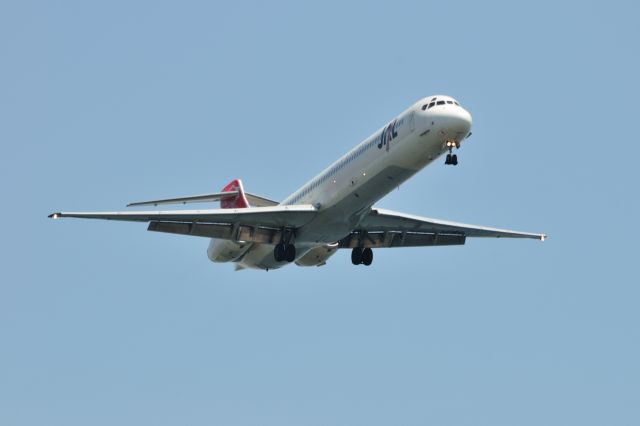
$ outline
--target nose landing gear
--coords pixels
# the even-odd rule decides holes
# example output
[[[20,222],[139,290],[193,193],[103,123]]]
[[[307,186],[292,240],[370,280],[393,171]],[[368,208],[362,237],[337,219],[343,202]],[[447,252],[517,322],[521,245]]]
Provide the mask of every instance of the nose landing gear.
[[[446,158],[445,163],[447,165],[457,165],[458,163],[457,155],[455,154],[448,154]]]
[[[447,154],[445,162],[446,165],[457,165],[458,163],[457,155],[456,154],[452,154],[452,151],[453,147],[459,148],[460,146],[459,142],[453,141],[448,141],[447,140],[446,145],[449,151],[449,154]]]

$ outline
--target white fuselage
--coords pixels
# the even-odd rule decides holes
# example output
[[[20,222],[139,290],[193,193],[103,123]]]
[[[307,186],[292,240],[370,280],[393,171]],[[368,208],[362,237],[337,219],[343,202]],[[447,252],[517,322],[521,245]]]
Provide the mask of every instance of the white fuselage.
[[[323,264],[322,255],[325,259],[335,252],[335,242],[343,238],[353,231],[372,205],[417,172],[448,151],[447,143],[459,145],[469,134],[472,122],[471,115],[452,98],[447,96],[430,96],[417,102],[362,142],[283,201],[282,205],[311,204],[319,210],[314,219],[295,232],[296,262],[300,265]],[[288,263],[274,261],[273,245],[229,242],[212,240],[207,253],[212,260],[222,251],[230,249],[228,260],[235,261],[242,267],[266,269],[276,269]]]

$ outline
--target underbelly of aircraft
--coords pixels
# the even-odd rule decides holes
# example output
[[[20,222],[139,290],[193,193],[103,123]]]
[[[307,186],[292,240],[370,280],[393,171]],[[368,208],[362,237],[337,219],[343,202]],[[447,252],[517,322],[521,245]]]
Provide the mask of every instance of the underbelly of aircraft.
[[[376,202],[398,187],[423,167],[442,154],[442,141],[435,135],[429,138],[422,138],[412,141],[415,145],[400,158],[386,158],[393,163],[386,166],[381,170],[365,178],[361,177],[352,185],[344,188],[342,193],[337,193],[330,202],[321,209],[313,220],[297,230],[294,243],[296,247],[296,259],[300,259],[312,250],[339,241],[358,228],[358,224]],[[238,262],[242,267],[264,269],[278,269],[288,263],[274,261],[274,245],[268,244],[254,244]]]

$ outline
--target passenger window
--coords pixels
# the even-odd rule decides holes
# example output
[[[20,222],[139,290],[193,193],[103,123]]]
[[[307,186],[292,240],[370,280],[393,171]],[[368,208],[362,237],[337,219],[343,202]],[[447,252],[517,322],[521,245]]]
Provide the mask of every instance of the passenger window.
[[[438,100],[437,105],[444,105],[445,103],[445,101],[439,101]]]

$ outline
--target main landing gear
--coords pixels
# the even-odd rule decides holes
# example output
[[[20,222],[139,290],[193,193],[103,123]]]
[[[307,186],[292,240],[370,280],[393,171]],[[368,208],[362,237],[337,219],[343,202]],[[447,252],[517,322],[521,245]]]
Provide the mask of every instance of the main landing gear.
[[[365,248],[357,247],[352,249],[351,260],[353,265],[357,265],[362,264],[366,266],[371,265],[373,258],[373,253],[371,248]]]
[[[456,154],[452,154],[452,150],[455,146],[457,150],[460,146],[459,143],[455,141],[448,141],[447,140],[446,145],[449,151],[449,154],[447,154],[445,162],[446,165],[457,165],[458,163],[457,155]]]
[[[295,245],[291,244],[280,243],[275,246],[274,251],[274,257],[275,261],[280,262],[284,261],[291,262],[295,261],[296,253]]]

